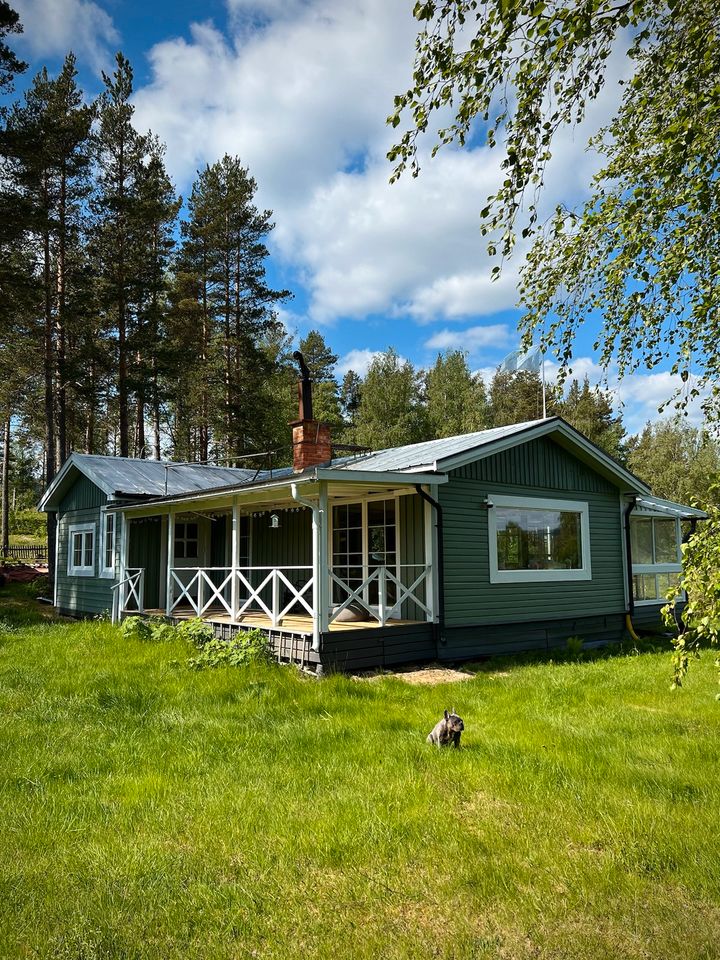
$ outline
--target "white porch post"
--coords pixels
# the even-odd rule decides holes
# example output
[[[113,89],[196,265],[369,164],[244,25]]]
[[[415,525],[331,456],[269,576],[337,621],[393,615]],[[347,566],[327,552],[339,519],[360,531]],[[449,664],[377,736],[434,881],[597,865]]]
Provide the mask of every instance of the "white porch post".
[[[425,580],[426,590],[426,604],[430,611],[427,622],[437,622],[436,604],[435,600],[437,591],[436,578],[437,574],[436,551],[436,528],[434,520],[434,511],[430,503],[424,500],[424,553],[425,565],[431,567],[430,574]],[[432,486],[428,492],[433,499],[437,499],[437,486]]]
[[[120,553],[120,567],[119,582],[121,585],[118,590],[119,618],[122,618],[122,612],[125,607],[125,599],[128,585],[124,583],[127,577],[128,560],[129,550],[129,522],[126,514],[122,513]]]
[[[317,542],[313,544],[313,554],[317,559],[316,567],[317,571],[316,590],[314,608],[318,622],[318,633],[327,632],[329,625],[330,603],[330,581],[328,551],[329,535],[329,514],[327,481],[321,481],[320,485],[319,500]],[[320,640],[318,636],[318,652],[320,648]]]
[[[291,484],[291,494],[294,500],[312,510],[313,576],[312,604],[313,612],[313,641],[312,648],[315,653],[321,650],[321,634],[327,627],[329,612],[328,592],[329,580],[327,557],[327,514],[328,508],[327,483],[321,480],[318,505],[301,496],[295,483]]]
[[[233,500],[232,519],[231,548],[231,569],[232,573],[231,584],[231,619],[234,623],[237,619],[239,588],[238,575],[239,557],[240,521],[240,511],[237,499]]]
[[[167,545],[166,554],[167,558],[166,573],[166,616],[170,616],[172,611],[173,601],[173,588],[172,569],[174,562],[175,515],[171,507],[167,520]]]

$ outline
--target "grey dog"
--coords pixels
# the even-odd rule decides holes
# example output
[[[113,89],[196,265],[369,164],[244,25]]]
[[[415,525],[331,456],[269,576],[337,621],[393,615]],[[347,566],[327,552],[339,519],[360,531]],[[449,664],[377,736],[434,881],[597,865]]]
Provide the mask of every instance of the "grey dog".
[[[452,745],[456,748],[459,747],[461,734],[464,729],[464,725],[463,720],[455,713],[454,709],[449,713],[445,709],[443,718],[438,722],[427,737],[427,742],[436,744],[439,747]]]

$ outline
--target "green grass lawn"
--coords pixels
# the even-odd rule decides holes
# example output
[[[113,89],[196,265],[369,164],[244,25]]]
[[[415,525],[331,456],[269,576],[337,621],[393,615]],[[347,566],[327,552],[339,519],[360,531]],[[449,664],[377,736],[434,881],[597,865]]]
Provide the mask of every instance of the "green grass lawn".
[[[180,642],[156,644],[125,640],[107,623],[47,623],[23,601],[33,588],[0,593],[0,866],[0,956],[78,960],[274,958],[593,958],[715,958],[720,956],[720,706],[711,655],[695,665],[684,690],[671,694],[668,653],[648,653],[561,664],[495,661],[466,683],[420,688],[390,676],[370,681],[334,676],[318,681],[290,669],[189,671],[183,664],[189,652]],[[424,738],[445,707],[455,706],[467,725],[460,751],[437,751]]]

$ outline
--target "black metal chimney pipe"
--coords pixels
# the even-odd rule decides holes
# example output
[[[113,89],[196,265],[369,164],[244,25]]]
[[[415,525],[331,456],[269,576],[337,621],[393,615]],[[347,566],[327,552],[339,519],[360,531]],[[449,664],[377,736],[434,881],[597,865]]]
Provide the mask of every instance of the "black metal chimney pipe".
[[[300,351],[294,351],[293,357],[299,365],[301,373],[301,380],[299,384],[299,420],[313,420],[312,395],[312,383],[309,370]]]

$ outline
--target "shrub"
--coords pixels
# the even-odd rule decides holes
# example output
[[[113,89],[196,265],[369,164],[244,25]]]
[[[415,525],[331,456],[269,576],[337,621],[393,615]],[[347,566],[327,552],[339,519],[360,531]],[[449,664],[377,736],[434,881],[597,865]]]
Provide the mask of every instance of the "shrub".
[[[152,639],[152,628],[146,619],[137,616],[125,618],[120,626],[120,632],[124,639],[134,639],[142,641],[148,641]]]
[[[23,535],[35,537],[39,542],[44,542],[47,537],[47,515],[32,509],[13,511],[10,516],[10,529],[13,535]]]
[[[240,631],[228,640],[221,640],[215,637],[197,644],[199,651],[197,656],[188,660],[188,665],[193,669],[200,669],[221,666],[246,666],[252,664],[272,664],[274,660],[266,636],[258,629],[248,631]]]
[[[213,629],[204,621],[200,618],[192,618],[181,622],[176,628],[176,634],[183,639],[191,643],[196,647],[201,648],[215,639],[215,635]]]

